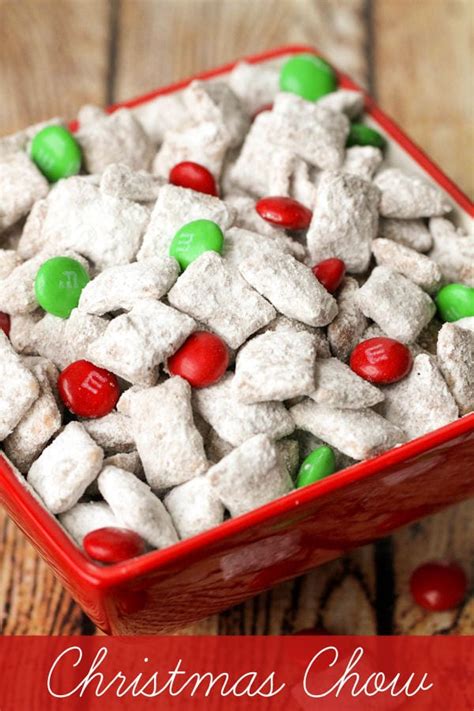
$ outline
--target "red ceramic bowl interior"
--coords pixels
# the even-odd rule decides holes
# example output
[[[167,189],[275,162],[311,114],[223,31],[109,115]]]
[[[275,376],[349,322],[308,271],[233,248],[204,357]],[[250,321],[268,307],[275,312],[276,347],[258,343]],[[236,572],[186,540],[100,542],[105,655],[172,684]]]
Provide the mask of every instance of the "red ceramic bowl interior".
[[[105,631],[122,634],[169,632],[237,603],[281,581],[298,575],[351,549],[374,540],[405,524],[474,495],[474,413],[444,427],[367,461],[360,462],[315,484],[299,490],[197,536],[160,551],[155,551],[125,563],[104,567],[93,564],[41,504],[3,454],[0,458],[0,500],[16,522],[92,620]],[[472,202],[405,135],[367,96],[365,118],[389,138],[398,162],[408,163],[440,186],[450,197],[455,207],[455,218],[464,223],[474,212]],[[193,79],[211,79],[231,71],[233,63],[111,107],[110,112],[122,106],[136,108],[158,96],[181,90]],[[296,53],[315,52],[314,47],[290,46],[246,58],[251,63],[274,62]],[[347,76],[338,72],[340,87],[359,89]]]

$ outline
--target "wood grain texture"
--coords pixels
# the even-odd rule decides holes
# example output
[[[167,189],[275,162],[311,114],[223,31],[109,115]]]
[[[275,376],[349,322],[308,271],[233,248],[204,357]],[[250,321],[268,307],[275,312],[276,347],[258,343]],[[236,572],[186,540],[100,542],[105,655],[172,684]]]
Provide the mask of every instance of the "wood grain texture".
[[[82,103],[103,103],[126,98],[238,57],[288,43],[313,43],[341,68],[374,90],[381,104],[468,191],[473,188],[466,147],[472,139],[469,76],[470,0],[212,0],[0,0],[0,95],[9,99],[0,103],[0,135],[54,114],[72,116]],[[458,612],[437,616],[426,615],[413,605],[408,592],[409,574],[417,564],[429,558],[456,557],[467,568],[472,556],[474,505],[471,501],[408,528],[372,546],[366,546],[303,577],[285,583],[241,605],[182,630],[186,634],[285,634],[322,624],[333,633],[464,633],[473,632],[474,602],[472,595]],[[95,631],[18,530],[2,513],[0,517],[0,630],[7,634],[66,634]]]
[[[474,150],[474,88],[472,78],[472,53],[474,29],[474,6],[472,0],[376,0],[373,4],[375,81],[374,88],[379,103],[442,168],[472,198],[474,194],[474,173],[470,159]]]

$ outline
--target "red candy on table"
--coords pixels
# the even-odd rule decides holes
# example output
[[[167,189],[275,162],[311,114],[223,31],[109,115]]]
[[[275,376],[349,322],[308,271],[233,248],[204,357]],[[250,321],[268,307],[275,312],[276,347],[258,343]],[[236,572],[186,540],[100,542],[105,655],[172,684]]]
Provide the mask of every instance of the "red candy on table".
[[[415,569],[410,580],[410,589],[415,602],[420,606],[430,611],[444,611],[457,607],[465,597],[467,586],[467,578],[461,567],[457,563],[441,562],[428,562]]]
[[[351,353],[350,360],[350,367],[359,376],[370,382],[378,384],[387,384],[397,382],[407,375],[411,369],[413,360],[410,350],[403,344],[396,340],[386,337],[378,337],[369,339],[358,344]]]
[[[145,545],[143,539],[135,532],[131,530],[113,527],[105,527],[90,532],[84,537],[83,544],[84,549],[88,556],[97,562],[106,563],[118,563],[143,554],[145,551]]]
[[[345,262],[337,258],[329,258],[315,265],[312,269],[313,273],[321,284],[322,284],[329,293],[333,294],[339,287],[345,275]]]
[[[203,331],[191,334],[182,346],[168,360],[168,368],[171,374],[180,376],[186,380],[194,387],[206,387],[216,382],[225,374],[229,361],[229,356],[226,344],[216,335]]]
[[[215,179],[209,170],[203,166],[197,163],[189,161],[185,161],[175,165],[171,170],[169,176],[169,182],[174,185],[181,187],[192,189],[196,191],[214,196],[218,196],[218,191]]]
[[[299,202],[291,198],[287,197],[274,196],[260,199],[256,204],[256,209],[259,215],[268,222],[273,225],[287,229],[296,230],[300,230],[308,228],[312,218],[312,211]]]
[[[0,312],[0,329],[4,332],[7,337],[9,337],[11,323],[9,315],[3,312]]]
[[[58,390],[62,401],[71,412],[81,417],[94,418],[105,416],[111,412],[120,396],[120,392],[116,376],[103,368],[98,367],[86,360],[78,360],[67,366],[60,374],[58,381]]]

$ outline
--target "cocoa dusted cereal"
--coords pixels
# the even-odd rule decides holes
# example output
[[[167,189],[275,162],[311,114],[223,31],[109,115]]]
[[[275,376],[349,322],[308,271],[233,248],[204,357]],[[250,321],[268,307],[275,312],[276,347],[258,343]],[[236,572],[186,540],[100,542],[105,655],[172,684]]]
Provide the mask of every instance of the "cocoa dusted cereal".
[[[423,174],[402,168],[393,145],[374,119],[364,120],[364,93],[339,87],[335,71],[326,63],[308,54],[260,64],[241,62],[220,78],[193,80],[182,89],[109,113],[88,104],[81,109],[75,134],[58,118],[0,139],[0,436],[3,450],[30,491],[95,565],[115,564],[205,532],[255,508],[443,426],[474,410],[474,238],[458,223],[446,194]]]

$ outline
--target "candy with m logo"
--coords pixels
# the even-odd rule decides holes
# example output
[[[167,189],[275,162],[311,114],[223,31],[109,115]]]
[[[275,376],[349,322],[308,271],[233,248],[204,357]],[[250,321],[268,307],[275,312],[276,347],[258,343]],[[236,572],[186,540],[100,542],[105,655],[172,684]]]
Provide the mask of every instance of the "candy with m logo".
[[[61,399],[71,412],[82,417],[97,418],[109,414],[115,406],[120,393],[116,376],[107,370],[98,367],[86,360],[79,360],[72,363],[61,372],[58,381],[58,388]]]
[[[411,353],[407,346],[394,339],[383,337],[378,337],[363,341],[356,346],[352,352],[350,359],[350,366],[355,373],[369,382],[381,384],[393,383],[402,379],[410,372],[413,362]]]

